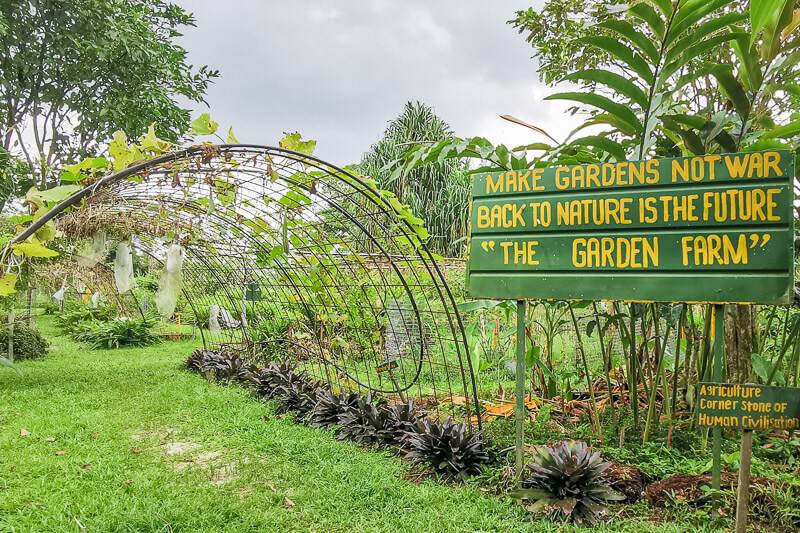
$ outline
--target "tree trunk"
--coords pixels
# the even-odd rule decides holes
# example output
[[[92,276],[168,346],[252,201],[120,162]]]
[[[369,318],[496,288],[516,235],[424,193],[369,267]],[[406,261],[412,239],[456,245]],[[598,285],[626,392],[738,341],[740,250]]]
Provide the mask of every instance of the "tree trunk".
[[[725,340],[727,367],[727,380],[732,383],[743,383],[748,380],[751,370],[751,354],[757,350],[757,332],[756,328],[757,310],[756,306],[752,305],[733,304],[728,306],[729,310],[725,322]]]

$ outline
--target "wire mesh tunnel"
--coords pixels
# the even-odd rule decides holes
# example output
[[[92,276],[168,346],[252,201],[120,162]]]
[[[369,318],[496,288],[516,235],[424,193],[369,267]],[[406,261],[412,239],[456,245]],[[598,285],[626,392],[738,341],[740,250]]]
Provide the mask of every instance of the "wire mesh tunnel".
[[[288,359],[297,362],[316,379],[325,380],[333,390],[368,391],[399,399],[412,396],[433,412],[479,421],[474,378],[461,320],[452,295],[434,257],[428,251],[418,222],[392,195],[377,189],[372,182],[312,157],[279,148],[245,145],[204,145],[161,156],[99,180],[53,208],[17,238],[22,241],[51,219],[72,243],[91,239],[99,232],[116,241],[129,243],[136,252],[148,256],[159,269],[171,244],[180,244],[184,252],[181,293],[175,310],[199,327],[206,347],[245,351],[257,362]]]

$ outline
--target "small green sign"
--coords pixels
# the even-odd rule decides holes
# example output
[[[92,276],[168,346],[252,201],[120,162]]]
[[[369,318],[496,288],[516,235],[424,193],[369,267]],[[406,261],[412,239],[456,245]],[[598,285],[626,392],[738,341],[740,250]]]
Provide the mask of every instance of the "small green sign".
[[[475,298],[664,301],[776,304],[790,302],[793,286],[793,248],[794,156],[789,150],[781,150],[505,171],[476,174],[473,178],[469,244],[468,291]]]
[[[245,300],[250,301],[259,301],[262,299],[262,295],[260,287],[256,283],[248,285],[245,291]]]
[[[385,372],[394,369],[398,367],[398,364],[396,360],[392,360],[384,363],[375,367],[375,370],[379,373]]]
[[[719,383],[699,383],[698,388],[698,424],[704,426],[756,430],[782,429],[789,430],[800,430],[800,387],[781,387]]]

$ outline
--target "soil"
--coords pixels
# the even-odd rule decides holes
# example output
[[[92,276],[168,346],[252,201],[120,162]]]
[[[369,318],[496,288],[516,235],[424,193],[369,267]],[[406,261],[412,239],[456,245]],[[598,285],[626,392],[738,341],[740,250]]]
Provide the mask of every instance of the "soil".
[[[645,497],[651,505],[664,507],[667,503],[682,503],[694,508],[700,507],[709,503],[711,496],[700,488],[703,486],[712,487],[712,474],[695,475],[679,474],[647,486],[645,490]],[[737,474],[725,472],[721,474],[720,489],[729,490],[738,484]],[[773,481],[763,477],[750,477],[751,486],[768,486],[775,483]]]
[[[604,475],[612,489],[620,493],[625,496],[623,503],[634,503],[640,500],[645,492],[645,489],[650,478],[637,467],[613,463],[605,472]]]

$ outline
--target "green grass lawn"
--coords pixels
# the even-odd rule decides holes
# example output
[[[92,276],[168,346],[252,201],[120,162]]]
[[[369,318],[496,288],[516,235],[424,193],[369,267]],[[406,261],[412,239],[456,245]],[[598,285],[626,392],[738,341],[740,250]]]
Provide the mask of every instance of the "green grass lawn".
[[[404,479],[407,465],[387,453],[365,450],[349,442],[338,442],[332,434],[276,417],[270,405],[254,399],[244,389],[219,386],[181,369],[182,362],[194,346],[188,341],[175,341],[144,349],[89,350],[55,334],[51,317],[41,317],[40,328],[55,344],[45,359],[19,363],[25,377],[0,369],[0,532],[199,531],[384,531],[388,532],[481,531],[565,531],[570,529],[532,517],[508,500],[482,492],[477,484],[455,487],[428,480],[415,484]],[[618,531],[703,531],[699,526],[682,523],[662,525],[646,521],[617,519],[598,529]]]

